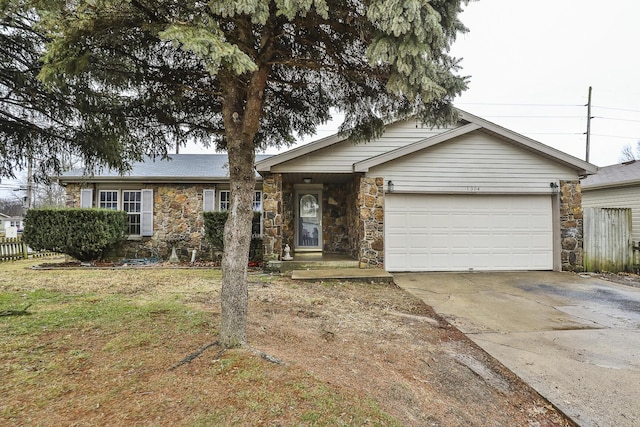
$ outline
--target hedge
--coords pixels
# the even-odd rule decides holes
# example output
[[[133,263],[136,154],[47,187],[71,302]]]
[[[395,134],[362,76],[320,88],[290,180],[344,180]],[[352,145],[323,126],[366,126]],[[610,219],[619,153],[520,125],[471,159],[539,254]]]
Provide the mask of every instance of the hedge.
[[[23,240],[34,250],[48,250],[66,254],[80,261],[91,261],[101,259],[105,253],[126,238],[126,228],[127,212],[103,209],[86,209],[74,208],[72,209],[32,209],[28,210],[24,220]]]

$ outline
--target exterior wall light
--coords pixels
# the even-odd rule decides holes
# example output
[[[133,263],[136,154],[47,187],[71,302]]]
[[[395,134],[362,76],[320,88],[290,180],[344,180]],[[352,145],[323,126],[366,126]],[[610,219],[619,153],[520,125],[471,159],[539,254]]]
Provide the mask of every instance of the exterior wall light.
[[[556,182],[552,182],[549,184],[551,189],[553,193],[557,193],[558,191],[559,186],[558,185]]]
[[[388,192],[391,193],[394,191],[394,184],[390,179],[388,182]]]
[[[305,184],[310,184],[312,182],[312,178],[310,177],[306,177],[302,179]]]

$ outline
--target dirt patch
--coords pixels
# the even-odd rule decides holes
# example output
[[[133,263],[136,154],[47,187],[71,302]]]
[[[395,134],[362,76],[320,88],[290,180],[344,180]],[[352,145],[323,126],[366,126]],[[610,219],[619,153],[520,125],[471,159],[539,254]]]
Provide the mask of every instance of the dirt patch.
[[[481,426],[566,426],[573,425],[521,380],[440,317],[431,308],[393,284],[322,282],[295,282],[283,277],[254,273],[250,275],[248,334],[250,346],[284,363],[278,364],[266,361],[247,349],[222,352],[214,345],[190,362],[172,369],[181,359],[215,341],[215,332],[219,319],[219,277],[205,270],[157,271],[143,269],[134,271],[29,271],[13,272],[15,279],[0,279],[0,293],[26,293],[36,288],[62,291],[71,296],[82,293],[92,295],[87,304],[100,305],[111,295],[123,295],[132,301],[148,301],[156,297],[170,295],[188,307],[194,318],[206,312],[206,321],[195,322],[187,332],[178,328],[170,307],[151,310],[139,321],[122,320],[122,326],[108,327],[90,323],[68,327],[47,326],[27,344],[18,341],[16,318],[0,318],[0,364],[4,376],[0,389],[0,424],[49,426],[58,425],[90,426],[97,425],[328,425]]]
[[[597,273],[592,276],[597,277],[619,284],[636,287],[640,288],[640,275],[633,273],[609,273],[605,272],[603,273]]]

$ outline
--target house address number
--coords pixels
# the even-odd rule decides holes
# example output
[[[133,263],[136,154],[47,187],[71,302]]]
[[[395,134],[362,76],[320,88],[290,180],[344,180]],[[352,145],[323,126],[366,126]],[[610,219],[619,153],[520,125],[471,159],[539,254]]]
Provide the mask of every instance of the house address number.
[[[468,192],[478,192],[480,191],[480,187],[478,186],[468,186],[466,187]]]

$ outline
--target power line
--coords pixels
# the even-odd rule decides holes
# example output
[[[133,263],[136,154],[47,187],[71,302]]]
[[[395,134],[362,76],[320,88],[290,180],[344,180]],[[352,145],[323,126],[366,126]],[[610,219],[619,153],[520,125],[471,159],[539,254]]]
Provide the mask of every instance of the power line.
[[[592,134],[592,136],[606,137],[608,138],[627,139],[640,140],[640,137],[638,136],[634,137],[622,136],[611,135],[597,134]]]
[[[597,118],[599,119],[616,121],[631,122],[640,123],[640,120],[624,119],[607,117],[599,116],[595,116],[592,118]]]
[[[593,106],[594,108],[598,108],[610,110],[624,111],[629,112],[633,112],[640,113],[640,110],[628,109],[619,108],[613,107],[597,106]]]

